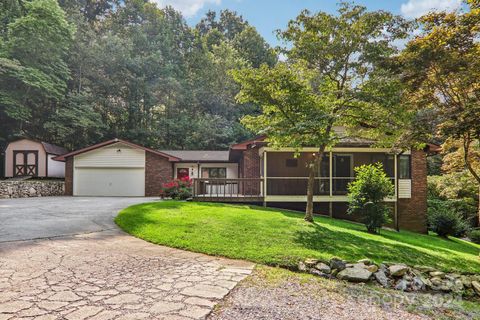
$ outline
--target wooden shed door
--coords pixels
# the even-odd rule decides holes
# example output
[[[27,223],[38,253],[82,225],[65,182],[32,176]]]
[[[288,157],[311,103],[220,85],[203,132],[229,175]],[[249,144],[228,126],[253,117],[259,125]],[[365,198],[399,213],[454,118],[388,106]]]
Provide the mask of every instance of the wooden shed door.
[[[38,151],[13,151],[14,177],[29,176],[38,176]]]

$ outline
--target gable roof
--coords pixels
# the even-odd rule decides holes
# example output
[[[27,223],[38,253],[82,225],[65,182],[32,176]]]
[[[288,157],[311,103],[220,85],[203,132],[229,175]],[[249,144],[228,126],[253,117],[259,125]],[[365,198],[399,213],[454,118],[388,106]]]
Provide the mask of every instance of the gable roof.
[[[181,159],[182,162],[229,162],[229,151],[220,151],[198,150],[162,150],[160,151],[171,155]]]
[[[262,143],[265,141],[266,137],[265,135],[261,135],[254,138],[235,144],[230,147],[230,150],[245,150],[247,149],[249,145],[262,142]]]
[[[90,151],[110,145],[117,143],[122,143],[131,147],[141,149],[151,153],[159,155],[168,159],[168,160],[173,162],[180,161],[181,159],[163,152],[152,149],[139,145],[133,143],[122,139],[115,138],[110,140],[106,141],[84,148],[68,153],[58,156],[52,159],[59,161],[65,161],[69,157],[81,154]]]

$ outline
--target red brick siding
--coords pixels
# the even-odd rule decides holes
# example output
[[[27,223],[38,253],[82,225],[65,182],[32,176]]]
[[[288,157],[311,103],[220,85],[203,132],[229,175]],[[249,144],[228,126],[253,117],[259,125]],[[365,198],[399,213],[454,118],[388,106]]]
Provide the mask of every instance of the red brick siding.
[[[145,177],[145,196],[159,196],[160,192],[161,184],[173,178],[173,164],[164,157],[154,154],[150,152],[146,152]]]
[[[239,178],[260,178],[260,172],[261,160],[258,146],[253,148],[249,148],[243,152],[242,157],[239,163]],[[246,181],[240,184],[240,192],[246,194],[260,194],[260,185],[258,181],[252,182]]]
[[[399,199],[398,204],[398,220],[400,229],[405,229],[418,232],[427,233],[427,171],[426,152],[419,150],[412,151],[411,160],[412,190],[412,197],[409,199]]]
[[[67,159],[66,157],[65,170],[65,192],[64,192],[66,196],[72,196],[73,194],[73,176],[74,158],[72,157],[68,157]]]

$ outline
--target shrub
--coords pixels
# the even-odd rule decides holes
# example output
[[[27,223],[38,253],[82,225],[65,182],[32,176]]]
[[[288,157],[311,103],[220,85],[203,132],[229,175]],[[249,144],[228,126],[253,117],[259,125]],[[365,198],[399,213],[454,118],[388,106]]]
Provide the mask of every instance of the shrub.
[[[450,235],[458,237],[464,235],[468,231],[468,227],[467,223],[463,220],[461,214],[453,207],[449,201],[437,200],[428,200],[428,219],[429,229],[437,233],[439,236],[446,237]]]
[[[474,229],[476,230],[471,230],[468,234],[468,236],[472,242],[479,244],[480,244],[480,229]]]
[[[384,199],[394,195],[394,186],[385,173],[381,164],[377,163],[378,164],[363,165],[359,167],[355,168],[356,175],[356,179],[348,185],[349,205],[348,214],[359,214],[368,231],[375,234],[382,226],[390,221],[389,215],[391,208],[384,203]]]
[[[183,179],[175,179],[168,182],[167,183],[163,183],[161,188],[160,195],[163,198],[168,197],[166,198],[171,198],[177,200],[186,200],[192,196],[192,180],[188,178]]]

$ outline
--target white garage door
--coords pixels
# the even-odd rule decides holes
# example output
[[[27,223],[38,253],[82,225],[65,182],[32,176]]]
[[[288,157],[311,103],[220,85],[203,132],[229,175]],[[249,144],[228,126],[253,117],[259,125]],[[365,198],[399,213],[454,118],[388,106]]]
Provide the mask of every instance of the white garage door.
[[[144,168],[75,168],[74,187],[74,195],[79,196],[145,196],[145,173]]]

